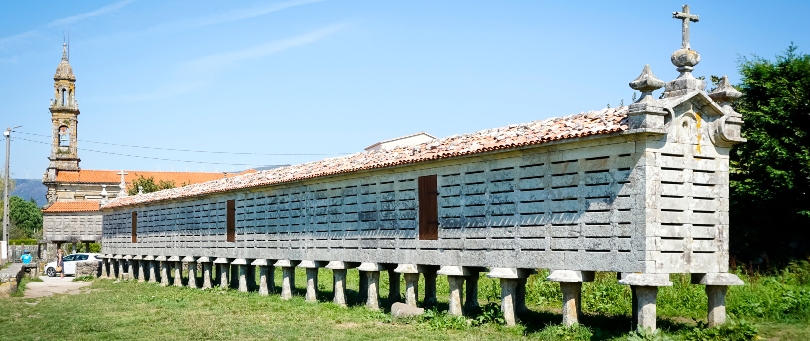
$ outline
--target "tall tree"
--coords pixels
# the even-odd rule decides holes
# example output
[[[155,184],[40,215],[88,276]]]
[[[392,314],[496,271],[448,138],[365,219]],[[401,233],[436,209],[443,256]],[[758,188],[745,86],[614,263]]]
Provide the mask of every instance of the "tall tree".
[[[154,177],[150,177],[146,178],[140,174],[139,178],[135,179],[127,189],[128,195],[134,195],[138,194],[140,188],[142,188],[143,193],[148,193],[166,189],[176,188],[175,181],[168,181],[160,180],[156,183]]]
[[[36,204],[30,201],[27,201],[17,196],[12,196],[9,200],[10,208],[9,213],[9,217],[12,225],[24,233],[24,237],[33,238],[37,236],[41,231],[43,224],[43,219],[41,210]]]
[[[797,47],[791,44],[784,53],[772,61],[759,57],[743,58],[738,66],[743,79],[738,89],[745,95],[736,103],[736,108],[743,116],[745,123],[743,132],[748,141],[733,148],[731,154],[732,167],[730,177],[731,219],[731,253],[743,259],[769,258],[774,261],[807,256],[810,248],[810,55],[797,53]]]

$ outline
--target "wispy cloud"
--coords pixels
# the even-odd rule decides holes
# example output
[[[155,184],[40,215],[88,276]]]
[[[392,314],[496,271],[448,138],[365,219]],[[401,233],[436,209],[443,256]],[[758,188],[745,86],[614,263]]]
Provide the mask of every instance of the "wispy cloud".
[[[88,18],[96,17],[119,9],[135,1],[136,0],[124,0],[105,6],[104,6],[92,11],[71,16],[55,20],[47,24],[46,27],[50,27],[61,26],[72,24]]]
[[[101,96],[91,97],[94,101],[117,102],[129,102],[164,99],[178,96],[195,91],[210,85],[212,74],[240,62],[267,57],[287,50],[316,42],[333,34],[344,28],[346,24],[337,24],[289,38],[258,45],[243,49],[223,53],[213,54],[192,60],[178,67],[171,81],[147,92],[108,96]]]
[[[169,32],[184,31],[217,24],[228,23],[261,16],[293,7],[320,2],[324,0],[297,0],[285,2],[269,4],[255,7],[237,9],[213,15],[203,17],[184,19],[154,26],[145,31],[150,33],[161,32],[159,33]]]
[[[305,45],[312,43],[331,35],[345,27],[342,23],[320,29],[301,35],[289,38],[234,51],[210,55],[195,59],[188,63],[187,67],[196,70],[217,70],[236,63],[242,61],[260,58],[272,55],[288,49]]]
[[[136,0],[124,0],[105,6],[104,6],[92,11],[71,16],[52,21],[44,26],[46,28],[50,28],[68,25],[90,18],[102,15],[119,9],[135,1]],[[22,33],[0,38],[0,49],[2,49],[9,45],[21,42],[26,42],[38,37],[41,36],[39,27]]]

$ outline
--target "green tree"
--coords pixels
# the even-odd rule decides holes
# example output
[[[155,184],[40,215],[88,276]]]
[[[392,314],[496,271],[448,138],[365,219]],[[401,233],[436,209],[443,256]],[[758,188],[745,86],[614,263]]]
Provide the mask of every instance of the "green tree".
[[[36,204],[25,200],[17,196],[12,196],[9,200],[9,207],[10,205],[9,216],[12,227],[18,229],[19,233],[15,233],[14,237],[21,238],[29,238],[36,237],[41,231],[43,224],[43,219],[41,210]],[[10,230],[10,239],[13,232]]]
[[[139,190],[139,185],[142,189],[143,193],[148,193],[166,189],[176,188],[175,181],[167,181],[161,180],[156,183],[154,177],[150,177],[146,178],[140,174],[139,177],[130,184],[127,189],[127,193],[130,195],[134,195],[138,194]]]
[[[743,82],[737,87],[744,95],[736,104],[736,110],[742,114],[745,122],[743,133],[748,142],[734,146],[731,153],[730,198],[731,247],[732,254],[743,259],[762,258],[779,261],[797,257],[806,257],[810,248],[810,136],[810,55],[797,53],[797,47],[791,44],[784,53],[772,61],[760,57],[742,58],[739,67]]]

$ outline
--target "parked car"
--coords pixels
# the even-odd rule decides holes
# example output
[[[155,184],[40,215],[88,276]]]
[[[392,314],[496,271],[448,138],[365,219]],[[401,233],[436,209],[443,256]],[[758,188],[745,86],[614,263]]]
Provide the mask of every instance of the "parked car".
[[[97,253],[78,253],[74,254],[67,255],[63,257],[63,271],[65,275],[75,275],[76,269],[76,262],[85,261],[99,261],[101,260],[97,257],[101,255]],[[45,265],[45,273],[50,277],[54,277],[58,273],[56,270],[57,265],[56,260]]]

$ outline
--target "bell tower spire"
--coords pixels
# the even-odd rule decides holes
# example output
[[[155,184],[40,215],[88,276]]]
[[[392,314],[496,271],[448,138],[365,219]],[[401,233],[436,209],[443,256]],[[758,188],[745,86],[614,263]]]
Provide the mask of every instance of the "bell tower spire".
[[[56,70],[54,77],[54,97],[51,101],[49,109],[51,113],[52,129],[52,147],[49,159],[49,166],[42,182],[52,182],[56,180],[56,174],[60,171],[79,171],[79,159],[77,153],[77,128],[78,122],[77,117],[80,113],[75,95],[75,83],[76,79],[69,63],[68,45],[64,42],[62,58]]]

